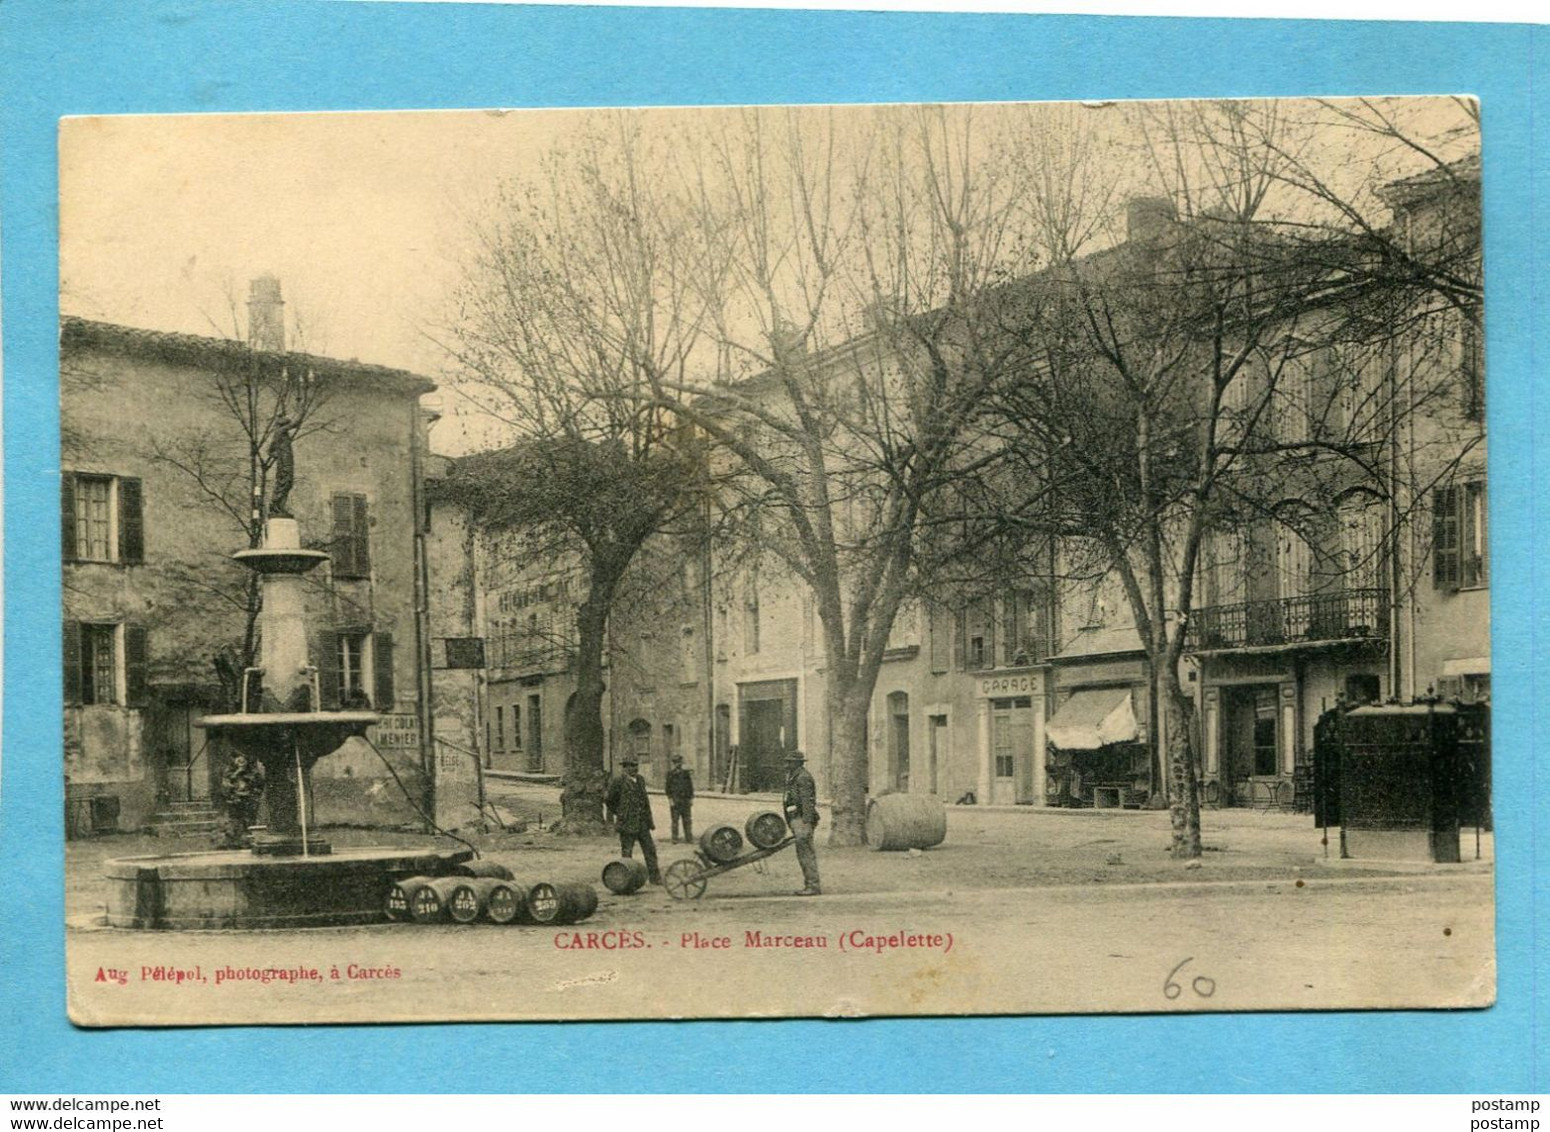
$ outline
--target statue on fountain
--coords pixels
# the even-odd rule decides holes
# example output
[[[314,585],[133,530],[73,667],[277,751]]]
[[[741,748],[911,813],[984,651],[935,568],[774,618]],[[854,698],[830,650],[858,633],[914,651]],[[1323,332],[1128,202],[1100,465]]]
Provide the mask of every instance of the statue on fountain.
[[[274,479],[266,514],[271,518],[294,518],[288,506],[288,499],[295,482],[295,466],[293,448],[294,425],[289,417],[283,416],[277,422],[275,436],[270,446],[269,455],[273,469]]]

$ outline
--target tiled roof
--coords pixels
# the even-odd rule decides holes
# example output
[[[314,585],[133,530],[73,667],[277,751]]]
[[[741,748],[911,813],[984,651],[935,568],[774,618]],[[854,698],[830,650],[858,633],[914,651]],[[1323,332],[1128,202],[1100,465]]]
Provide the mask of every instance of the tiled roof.
[[[197,366],[216,367],[246,362],[256,356],[289,366],[309,368],[321,377],[362,381],[384,390],[415,397],[435,390],[435,382],[409,371],[367,363],[296,352],[255,352],[245,343],[234,340],[152,330],[67,316],[61,319],[61,351],[95,348]]]

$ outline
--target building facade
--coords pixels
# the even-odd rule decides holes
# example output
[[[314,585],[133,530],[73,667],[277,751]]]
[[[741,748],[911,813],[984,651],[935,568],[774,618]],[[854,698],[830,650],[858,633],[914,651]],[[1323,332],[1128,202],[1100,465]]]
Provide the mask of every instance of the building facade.
[[[229,554],[245,545],[252,504],[250,453],[239,407],[250,388],[256,405],[271,405],[278,382],[304,382],[313,408],[293,445],[298,474],[289,504],[309,545],[329,551],[332,562],[310,577],[306,614],[325,704],[368,702],[386,717],[371,746],[355,741],[317,766],[311,811],[319,822],[403,822],[416,815],[392,779],[394,772],[416,792],[422,784],[418,594],[424,580],[417,543],[424,428],[418,399],[434,385],[405,371],[290,352],[275,337],[249,344],[65,318],[61,338],[62,442],[61,523],[65,763],[70,831],[142,828],[170,802],[217,803],[226,754],[207,746],[195,720],[232,705],[230,677],[244,642],[248,578]],[[255,329],[279,329],[278,284],[255,288]]]

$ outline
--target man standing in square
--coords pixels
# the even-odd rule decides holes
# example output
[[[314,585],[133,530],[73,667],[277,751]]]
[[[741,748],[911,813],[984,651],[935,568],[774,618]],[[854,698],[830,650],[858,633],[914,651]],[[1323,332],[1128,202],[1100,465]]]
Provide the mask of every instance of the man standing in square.
[[[623,858],[630,858],[636,843],[640,844],[650,884],[662,884],[653,834],[654,822],[644,779],[638,772],[639,760],[631,754],[622,760],[623,773],[610,784],[605,803],[615,819]]]
[[[672,755],[671,760],[672,766],[665,779],[665,791],[669,799],[670,809],[671,838],[674,843],[679,842],[679,828],[681,822],[684,842],[692,842],[693,838],[691,813],[694,794],[694,789],[691,772],[684,767],[682,755]]]
[[[795,848],[804,879],[804,888],[794,894],[802,896],[815,896],[821,893],[819,870],[813,839],[819,819],[816,800],[816,784],[804,765],[805,755],[799,750],[791,750],[786,757],[786,780],[783,806],[786,819],[795,839]]]

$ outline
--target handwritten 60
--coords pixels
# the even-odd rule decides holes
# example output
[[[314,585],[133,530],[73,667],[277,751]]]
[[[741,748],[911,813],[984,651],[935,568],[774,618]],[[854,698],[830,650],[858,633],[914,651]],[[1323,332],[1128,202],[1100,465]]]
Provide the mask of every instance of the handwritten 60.
[[[1187,957],[1173,968],[1168,974],[1163,985],[1164,996],[1171,1001],[1177,999],[1184,993],[1184,987],[1174,979],[1184,967],[1193,961],[1193,957]],[[1199,975],[1194,977],[1189,985],[1198,997],[1211,998],[1216,988],[1216,980],[1204,975]]]

